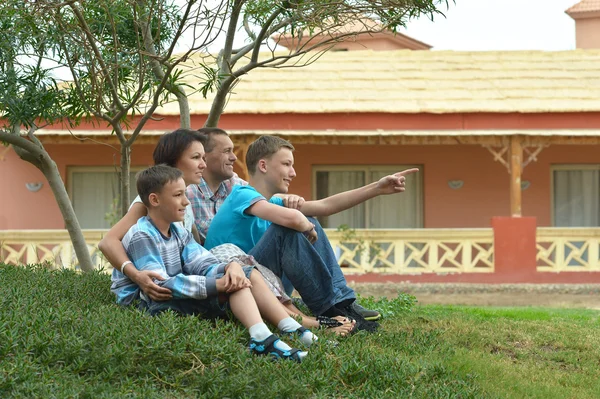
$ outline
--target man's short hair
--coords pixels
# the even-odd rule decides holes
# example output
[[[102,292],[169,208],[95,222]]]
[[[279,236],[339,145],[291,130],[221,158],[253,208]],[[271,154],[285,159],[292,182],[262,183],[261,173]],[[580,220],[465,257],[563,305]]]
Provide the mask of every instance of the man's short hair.
[[[206,140],[206,142],[204,145],[206,153],[210,153],[214,149],[215,145],[213,137],[217,135],[221,135],[230,136],[226,131],[219,128],[213,127],[198,128],[198,132],[204,136]]]
[[[165,185],[170,182],[175,181],[183,177],[183,173],[178,169],[164,164],[160,164],[148,168],[138,173],[136,177],[137,177],[136,185],[138,194],[143,203],[148,207],[150,206],[149,201],[149,195],[152,193],[160,193]]]
[[[153,154],[154,163],[155,165],[164,164],[174,167],[175,166],[185,150],[195,141],[199,141],[205,147],[208,139],[198,131],[189,129],[185,129],[181,128],[169,133],[166,133],[160,137]]]
[[[294,152],[294,146],[288,141],[276,136],[262,136],[249,145],[246,157],[246,165],[251,176],[255,174],[258,162],[262,159],[269,159],[282,148],[287,148]]]

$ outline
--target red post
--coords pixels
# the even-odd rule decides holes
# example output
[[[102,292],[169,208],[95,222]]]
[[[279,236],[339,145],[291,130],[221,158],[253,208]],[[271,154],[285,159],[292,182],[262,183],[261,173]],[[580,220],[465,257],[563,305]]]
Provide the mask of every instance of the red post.
[[[507,282],[525,282],[531,279],[536,272],[536,257],[537,253],[536,242],[536,217],[492,217],[492,226],[494,233],[494,264],[495,274],[499,280],[503,280]]]

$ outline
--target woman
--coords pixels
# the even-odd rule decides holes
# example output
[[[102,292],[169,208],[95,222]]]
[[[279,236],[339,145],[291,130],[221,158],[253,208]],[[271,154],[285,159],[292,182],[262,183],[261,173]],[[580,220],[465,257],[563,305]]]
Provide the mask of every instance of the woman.
[[[199,184],[202,178],[202,172],[206,168],[204,146],[207,137],[202,134],[202,128],[198,131],[183,129],[179,129],[161,136],[152,156],[155,164],[165,164],[180,169],[183,173],[183,177],[186,185]],[[337,334],[343,336],[351,332],[355,327],[354,321],[341,317],[333,319],[325,317],[314,318],[305,315],[293,305],[290,298],[286,295],[280,280],[270,270],[259,264],[250,256],[234,245],[226,244],[215,248],[211,252],[222,262],[236,261],[243,265],[254,265],[263,276],[269,287],[280,300],[290,315],[301,318],[301,324],[307,328],[325,327],[330,328]],[[115,269],[129,260],[121,243],[122,239],[126,233],[139,219],[147,214],[147,210],[138,196],[133,202],[126,215],[108,231],[99,244],[99,248]],[[154,284],[153,279],[163,280],[159,273],[148,271],[140,271],[135,268],[131,267],[125,270],[126,275],[133,281],[149,296],[154,300],[158,301],[171,299],[171,295],[169,290]],[[183,227],[192,233],[197,242],[201,242],[194,223],[194,217],[191,206],[187,206]]]

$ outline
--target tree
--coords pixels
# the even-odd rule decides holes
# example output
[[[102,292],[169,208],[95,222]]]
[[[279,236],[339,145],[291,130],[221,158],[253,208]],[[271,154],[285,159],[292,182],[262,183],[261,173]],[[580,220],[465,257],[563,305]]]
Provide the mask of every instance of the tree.
[[[15,3],[0,5],[0,30],[11,35],[2,35],[0,39],[0,116],[3,121],[0,131],[0,141],[12,145],[18,155],[24,160],[32,164],[44,174],[57,201],[78,258],[80,266],[83,271],[93,270],[93,264],[74,211],[56,165],[35,135],[39,123],[51,123],[66,116],[62,113],[64,109],[65,97],[42,64],[45,42],[36,36],[36,21],[23,13],[23,4]],[[37,56],[26,64],[19,56],[37,52]],[[25,138],[21,134],[22,125],[28,130]]]

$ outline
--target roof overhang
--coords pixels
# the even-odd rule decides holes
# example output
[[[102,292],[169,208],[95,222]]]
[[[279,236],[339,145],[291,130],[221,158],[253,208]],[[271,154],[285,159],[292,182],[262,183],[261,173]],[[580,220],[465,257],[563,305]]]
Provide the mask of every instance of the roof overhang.
[[[382,145],[396,144],[413,145],[432,145],[465,144],[504,145],[511,136],[521,136],[524,143],[535,145],[546,144],[600,144],[600,129],[565,129],[543,130],[506,129],[468,130],[289,130],[241,130],[233,129],[227,131],[236,142],[249,142],[262,135],[277,135],[288,139],[295,144],[343,144]],[[109,130],[75,130],[71,131],[63,130],[41,129],[35,134],[43,142],[49,144],[90,144],[112,142],[118,142],[116,136]],[[164,130],[147,130],[138,136],[136,144],[155,144],[160,136],[164,134]]]

